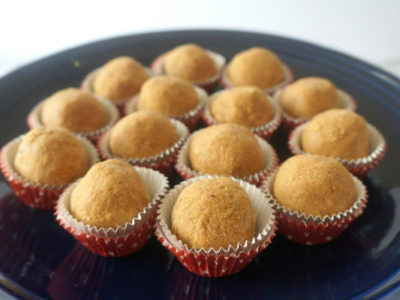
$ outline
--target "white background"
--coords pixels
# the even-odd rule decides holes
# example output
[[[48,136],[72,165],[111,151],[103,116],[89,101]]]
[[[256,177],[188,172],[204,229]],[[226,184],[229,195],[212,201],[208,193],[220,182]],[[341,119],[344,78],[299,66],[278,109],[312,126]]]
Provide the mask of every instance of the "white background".
[[[60,1],[38,0],[34,1],[0,0],[0,76],[23,64],[55,52],[92,41],[132,33],[185,28],[210,28],[247,30],[277,34],[309,41],[341,51],[381,66],[400,75],[400,1],[396,0],[363,0],[340,0],[330,1],[318,0],[300,1],[224,0],[180,1],[176,0],[158,1],[149,0],[131,1],[91,1],[79,0]]]

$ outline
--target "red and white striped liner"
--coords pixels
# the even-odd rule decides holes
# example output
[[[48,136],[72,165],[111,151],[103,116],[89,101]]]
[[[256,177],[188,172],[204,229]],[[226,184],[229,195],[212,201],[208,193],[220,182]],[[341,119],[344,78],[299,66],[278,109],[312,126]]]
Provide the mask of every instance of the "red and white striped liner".
[[[284,80],[278,84],[269,88],[265,89],[264,88],[264,92],[270,96],[272,96],[279,90],[285,87],[294,81],[295,77],[293,71],[285,64],[283,64]],[[229,67],[225,67],[222,73],[222,74],[220,82],[221,86],[225,89],[228,89],[234,87],[233,83],[231,82],[227,73],[227,68]]]
[[[188,127],[190,131],[194,131],[196,129],[201,117],[204,105],[208,98],[207,92],[202,88],[195,86],[195,90],[198,97],[199,103],[195,108],[184,115],[183,116],[171,117],[172,118],[182,122]],[[127,115],[136,111],[137,111],[137,102],[139,98],[139,94],[130,100],[125,104],[124,112],[126,116]]]
[[[244,177],[237,179],[243,180],[252,184],[259,186],[266,177],[279,165],[279,160],[277,155],[273,147],[267,142],[260,137],[255,136],[264,156],[264,169],[254,174]],[[189,158],[189,150],[190,144],[196,132],[191,134],[185,143],[180,150],[178,155],[177,160],[175,167],[180,176],[185,179],[189,179],[198,176],[208,175],[196,171],[191,168]]]
[[[216,250],[211,248],[210,250],[190,248],[175,236],[171,230],[171,215],[173,207],[179,195],[184,188],[196,181],[217,176],[201,176],[185,181],[174,187],[165,197],[161,202],[158,212],[155,226],[156,230],[155,233],[162,245],[172,252],[183,265],[190,271],[201,276],[212,277],[219,277],[228,276],[236,273],[245,267],[254,257],[268,246],[275,235],[276,229],[276,222],[273,208],[266,198],[262,191],[255,186],[241,180],[235,179],[246,192],[251,200],[256,216],[256,230],[255,235],[252,240],[248,240],[243,244],[231,245],[226,249],[221,248]]]
[[[172,119],[169,120],[175,128],[177,132],[179,137],[178,141],[169,148],[164,151],[158,155],[152,157],[132,159],[120,157],[116,156],[112,154],[109,148],[109,141],[112,129],[112,128],[104,133],[99,139],[97,143],[97,148],[99,152],[102,159],[105,160],[112,158],[118,158],[123,160],[133,165],[147,167],[157,170],[169,176],[173,171],[173,169],[179,150],[185,142],[189,134],[189,130],[182,122]]]
[[[81,88],[89,91],[95,95],[99,98],[104,99],[98,95],[94,92],[93,84],[96,77],[102,68],[100,67],[87,74],[81,84]],[[118,101],[115,101],[108,99],[111,102],[118,108],[121,115],[122,117],[124,113],[124,111],[125,103],[131,99],[136,96],[136,94],[131,97],[127,99]],[[154,76],[152,70],[146,67],[145,69],[150,78],[151,77]]]
[[[270,102],[273,107],[274,111],[274,117],[267,123],[263,125],[257,127],[249,128],[252,132],[267,140],[271,140],[270,139],[274,133],[278,128],[281,122],[282,118],[280,107],[273,101],[271,101],[271,97],[267,96],[269,98]],[[209,126],[215,125],[219,123],[214,119],[211,113],[210,107],[213,100],[220,95],[226,91],[224,90],[217,92],[213,94],[206,100],[202,116],[205,123]]]
[[[37,208],[50,210],[54,208],[55,203],[59,196],[68,185],[69,184],[57,185],[48,185],[30,182],[30,181],[20,176],[14,168],[14,160],[19,146],[24,136],[20,136],[11,141],[2,148],[0,158],[0,167],[3,174],[16,195],[24,204]],[[90,167],[99,161],[99,157],[95,147],[85,138],[77,135],[87,151],[90,161]]]
[[[225,65],[226,61],[225,57],[217,53],[210,50],[205,50],[209,57],[213,60],[217,70],[216,74],[210,78],[201,82],[191,82],[194,84],[204,89],[209,92],[213,91],[217,85],[221,77],[222,71]],[[154,74],[159,75],[165,75],[164,66],[163,68],[164,61],[166,57],[170,51],[167,51],[156,58],[151,64],[151,68]]]
[[[104,99],[96,97],[98,101],[102,104],[107,111],[108,115],[108,123],[104,126],[96,130],[89,132],[75,132],[78,134],[86,138],[95,144],[100,136],[107,130],[117,122],[119,118],[119,111],[115,105],[111,101]],[[41,115],[44,103],[48,99],[44,99],[44,100],[40,102],[35,106],[33,108],[27,117],[27,124],[30,129],[32,129],[44,126],[41,120]]]
[[[371,151],[368,156],[357,159],[350,160],[342,158],[334,158],[343,164],[350,172],[361,179],[365,177],[367,173],[377,165],[383,158],[386,152],[386,142],[383,136],[375,127],[370,124],[367,124],[368,130],[370,135]],[[288,144],[290,150],[294,155],[301,154],[305,153],[302,148],[301,141],[301,137],[305,127],[308,123],[305,123],[292,130],[289,137]]]
[[[283,120],[283,123],[285,127],[288,131],[290,131],[299,125],[300,125],[310,120],[313,117],[301,118],[296,118],[291,116],[287,114],[281,106],[280,103],[280,98],[284,90],[284,88],[276,92],[276,93],[273,98],[273,102],[274,100],[281,108]],[[337,89],[338,96],[340,101],[340,108],[352,111],[356,111],[357,107],[357,104],[353,97],[344,91],[340,89]]]
[[[151,199],[152,199],[144,209],[128,223],[123,226],[119,226],[115,228],[99,228],[85,224],[75,218],[70,211],[70,200],[72,192],[79,180],[68,187],[61,196],[57,202],[55,214],[57,220],[63,228],[75,237],[78,241],[92,252],[102,256],[115,257],[127,256],[137,251],[145,245],[151,237],[157,209],[160,202],[168,189],[168,178],[155,170],[139,167],[134,167],[138,172],[148,187]]]
[[[307,245],[315,245],[328,242],[336,238],[358,217],[362,214],[367,204],[368,197],[366,188],[358,178],[352,176],[356,189],[357,195],[353,205],[345,211],[329,216],[319,216],[315,217],[291,210],[279,204],[273,195],[273,184],[278,170],[270,175],[262,186],[263,191],[265,192],[270,203],[275,209],[278,222],[278,229],[280,233],[290,240]]]

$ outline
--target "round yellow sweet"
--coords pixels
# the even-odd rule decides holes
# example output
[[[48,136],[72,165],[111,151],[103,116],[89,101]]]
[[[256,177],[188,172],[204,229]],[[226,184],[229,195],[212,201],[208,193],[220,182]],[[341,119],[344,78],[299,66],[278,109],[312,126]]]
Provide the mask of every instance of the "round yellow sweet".
[[[217,68],[213,60],[203,48],[195,44],[185,44],[175,48],[168,53],[163,64],[163,67],[166,74],[180,77],[191,82],[202,82],[214,76],[217,72]]]
[[[23,138],[18,148],[14,161],[14,165],[16,172],[29,181],[36,183],[47,185],[61,185],[70,183],[85,174],[89,167],[90,162],[88,153],[80,140],[72,133],[63,128],[49,127],[41,127],[29,131]]]
[[[316,115],[305,127],[301,137],[301,142],[303,150],[308,153],[336,157],[334,158],[356,159],[368,156],[370,152],[370,137],[367,124],[363,117],[351,111],[340,109],[331,109]]]
[[[235,87],[225,91],[212,100],[210,107],[211,114],[218,123],[234,123],[245,126],[249,128],[261,126],[269,122],[274,116],[274,109],[270,102],[268,97],[260,88],[254,87]]]
[[[108,113],[106,109],[90,92],[75,88],[68,88],[55,93],[44,102],[41,114],[41,120],[44,125],[55,126],[62,127],[74,132],[83,132],[85,133],[97,130],[106,125],[109,119]]]
[[[345,167],[334,159],[322,156],[312,155],[296,155],[285,161],[280,167],[273,184],[273,195],[278,203],[293,212],[295,211],[301,214],[324,217],[343,212],[350,208],[356,200],[356,190],[354,182],[350,174]]]
[[[169,148],[178,141],[179,137],[175,128],[166,116],[156,112],[148,111],[138,111],[126,116],[117,122],[111,131],[109,143],[109,147],[112,154],[124,158],[145,158],[158,155]]]
[[[282,82],[285,78],[283,64],[276,54],[267,49],[259,47],[253,47],[235,55],[228,66],[227,73],[230,80],[234,86],[256,86],[262,89],[266,89],[274,86]]]
[[[261,148],[252,132],[247,128],[240,125],[227,123],[212,126],[199,130],[192,139],[189,149],[189,156],[190,164],[193,170],[206,174],[224,175],[236,177],[245,177],[256,173],[264,169],[264,157]]]
[[[238,243],[244,244],[245,240],[251,240],[255,233],[256,217],[250,199],[243,188],[233,180],[226,177],[220,177],[200,180],[193,183],[186,187],[180,194],[173,208],[171,217],[172,227],[172,232],[190,248],[193,247],[197,249],[203,248],[206,250],[213,248],[217,251],[220,247],[227,249],[230,245],[235,248]]]
[[[184,115],[191,111],[198,105],[199,101],[197,94],[192,84],[185,80],[174,76],[158,76],[152,78],[145,82],[141,90],[137,105],[137,110],[149,110],[158,112],[171,117],[176,117]]]
[[[308,77],[299,79],[287,87],[282,94],[280,98],[280,102],[283,109],[290,116],[297,118],[302,118],[311,117],[327,109],[340,107],[340,100],[335,86],[327,79],[316,77]]]
[[[71,195],[70,204],[71,213],[77,220],[89,225],[104,228],[122,226],[126,223],[130,223],[148,204],[150,200],[149,192],[145,183],[137,171],[129,164],[121,160],[115,159],[111,159],[95,164],[75,187]]]
[[[136,60],[130,57],[122,56],[113,59],[106,63],[100,70],[94,80],[93,85],[94,92],[101,97],[114,101],[125,101],[138,93],[142,85],[149,77],[144,67]]]

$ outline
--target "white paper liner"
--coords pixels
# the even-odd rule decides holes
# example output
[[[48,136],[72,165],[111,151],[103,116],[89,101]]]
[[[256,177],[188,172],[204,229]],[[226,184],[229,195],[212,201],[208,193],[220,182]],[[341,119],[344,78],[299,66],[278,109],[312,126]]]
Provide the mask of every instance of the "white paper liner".
[[[278,128],[282,118],[280,106],[274,101],[273,102],[271,97],[267,95],[269,101],[273,107],[274,111],[274,117],[267,123],[257,127],[253,127],[249,129],[255,134],[259,134],[269,130],[274,130]],[[205,118],[212,122],[212,124],[219,124],[217,120],[212,116],[211,111],[211,102],[216,98],[226,91],[225,90],[221,90],[211,95],[206,100],[203,113],[204,113]]]
[[[362,214],[363,210],[366,205],[367,201],[367,192],[366,188],[360,180],[355,176],[350,174],[354,183],[356,190],[356,197],[354,202],[352,206],[348,209],[343,212],[337,213],[330,216],[326,215],[322,217],[318,216],[315,217],[310,214],[300,213],[296,211],[293,211],[279,204],[275,198],[273,194],[273,184],[277,174],[280,168],[278,168],[265,180],[261,188],[265,193],[270,203],[272,204],[273,208],[280,212],[281,214],[298,220],[298,222],[304,221],[306,224],[313,223],[317,225],[321,223],[325,224],[332,223],[343,223],[342,221],[346,218],[352,216],[357,217]]]
[[[208,98],[208,95],[206,91],[202,88],[197,86],[193,86],[197,95],[199,103],[196,107],[187,113],[181,116],[168,116],[171,118],[184,122],[192,118],[198,114],[203,108]],[[125,108],[125,115],[127,115],[137,111],[137,102],[139,98],[140,95],[137,95],[134,97],[126,103]]]
[[[296,126],[305,122],[311,119],[312,117],[299,118],[293,117],[286,113],[282,107],[280,103],[280,98],[282,95],[285,89],[285,87],[276,92],[273,97],[273,101],[278,104],[281,108],[282,114],[284,120],[293,124]],[[337,88],[337,92],[339,99],[340,103],[340,107],[338,108],[345,109],[351,111],[355,111],[357,108],[357,104],[353,97],[344,91],[340,89]]]
[[[270,95],[274,95],[277,91],[285,87],[289,84],[294,80],[294,76],[291,70],[286,64],[282,64],[283,68],[284,76],[284,80],[276,85],[273,86],[264,90],[264,92]],[[231,82],[227,73],[227,67],[225,67],[222,73],[221,81],[224,88],[231,88],[235,85]]]
[[[367,126],[369,132],[370,140],[370,153],[368,156],[357,159],[348,160],[343,158],[333,157],[334,158],[349,168],[363,168],[368,166],[376,160],[381,158],[386,149],[386,142],[382,134],[372,125],[368,123]],[[309,123],[307,122],[295,128],[291,133],[288,141],[289,147],[293,154],[301,154],[305,153],[302,148],[301,141],[301,137],[305,127]]]
[[[83,80],[81,86],[81,88],[89,91],[94,94],[97,98],[104,99],[104,98],[96,94],[93,87],[93,84],[96,77],[100,71],[102,67],[100,67],[95,69],[88,74],[86,76]],[[134,97],[136,96],[136,94],[131,97],[127,99],[123,100],[117,100],[105,99],[113,103],[118,106],[122,106],[128,101]],[[153,77],[154,75],[153,71],[149,68],[145,67],[145,70],[149,77]]]
[[[123,237],[133,232],[142,226],[147,220],[156,210],[162,198],[168,189],[168,181],[167,177],[157,171],[142,167],[132,166],[140,175],[148,188],[151,200],[147,206],[135,217],[128,224],[128,222],[123,226],[105,228],[101,227],[91,226],[80,221],[73,217],[70,211],[70,200],[72,192],[80,180],[78,180],[68,187],[63,193],[57,202],[56,209],[57,220],[61,221],[67,227],[69,227],[78,235],[82,233],[88,235],[93,235],[97,237],[114,238]]]
[[[106,156],[108,158],[118,158],[130,163],[134,165],[138,165],[151,166],[155,165],[159,162],[170,156],[180,149],[181,146],[183,145],[189,134],[188,128],[181,122],[173,119],[169,119],[173,126],[174,126],[179,137],[178,141],[174,143],[171,147],[162,152],[162,153],[155,156],[144,158],[139,158],[135,159],[119,157],[112,154],[109,148],[109,141],[111,133],[112,128],[103,134],[103,135],[98,141],[98,148],[102,156]]]
[[[119,112],[115,105],[110,101],[105,99],[99,98],[96,95],[96,99],[104,106],[107,111],[108,115],[108,121],[106,125],[96,130],[89,132],[76,132],[76,133],[89,139],[93,138],[100,135],[114,125],[119,118]],[[31,129],[40,127],[44,126],[41,120],[41,115],[43,107],[47,98],[35,105],[31,111],[28,117],[28,124]]]
[[[232,256],[238,256],[240,252],[248,252],[257,249],[261,246],[265,247],[264,243],[275,235],[276,225],[276,220],[274,210],[262,191],[254,185],[247,182],[229,177],[237,182],[246,192],[250,199],[256,215],[256,224],[255,235],[252,240],[248,240],[243,244],[231,245],[226,249],[220,248],[216,250],[212,248],[210,250],[190,248],[175,236],[171,230],[171,216],[172,210],[180,194],[184,188],[196,181],[211,178],[215,178],[220,177],[207,175],[194,178],[184,181],[170,190],[162,201],[159,207],[156,222],[157,230],[165,239],[163,246],[171,245],[179,250],[182,249],[186,252],[191,252],[197,256],[198,254],[209,255],[213,254],[217,256],[221,255]]]
[[[279,162],[277,155],[274,149],[270,144],[260,137],[255,135],[255,137],[260,147],[263,154],[264,160],[264,169],[254,174],[244,177],[238,178],[245,181],[258,181],[263,178],[277,166]],[[179,152],[177,159],[176,165],[176,169],[179,170],[188,175],[188,177],[193,177],[205,175],[209,175],[193,170],[190,165],[189,154],[190,144],[197,132],[192,133],[186,141],[186,142],[182,147]]]
[[[23,139],[24,135],[22,135],[16,138],[15,138],[3,147],[1,151],[2,161],[5,168],[10,175],[9,180],[15,179],[20,182],[26,187],[30,186],[45,189],[55,189],[59,190],[63,189],[70,184],[54,185],[47,185],[38,183],[34,183],[30,181],[18,174],[14,167],[14,163],[15,157],[17,153],[18,148]],[[89,168],[93,165],[99,161],[99,156],[97,151],[93,144],[83,137],[75,134],[75,135],[82,143],[86,150],[88,154],[90,165],[89,163]]]
[[[205,49],[205,50],[209,57],[213,60],[216,67],[216,74],[206,80],[198,82],[192,82],[193,84],[201,86],[205,86],[212,83],[216,81],[221,77],[223,69],[226,63],[226,60],[224,56],[213,51]],[[167,55],[170,51],[167,51],[156,58],[152,64],[152,68],[155,74],[162,75],[166,74],[164,70],[164,61]]]

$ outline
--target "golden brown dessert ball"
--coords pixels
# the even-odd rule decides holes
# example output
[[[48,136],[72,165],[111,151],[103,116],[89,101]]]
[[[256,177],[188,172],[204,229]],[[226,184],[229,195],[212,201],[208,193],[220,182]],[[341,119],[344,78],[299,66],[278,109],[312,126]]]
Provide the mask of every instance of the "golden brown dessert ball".
[[[260,88],[254,87],[236,87],[231,89],[230,89],[223,92],[213,99],[210,106],[211,114],[218,123],[236,123],[245,126],[249,128],[261,126],[269,122],[274,117],[274,110],[267,96]]]
[[[109,143],[110,150],[114,155],[125,158],[144,158],[159,155],[178,141],[179,137],[174,127],[167,117],[159,113],[150,111],[138,111],[126,116],[116,123],[116,124],[111,131]]]
[[[273,186],[273,193],[278,203],[293,212],[297,211],[299,215],[303,212],[306,216],[310,214],[314,217],[318,216],[322,217],[343,212],[350,208],[356,200],[356,190],[354,182],[350,174],[345,167],[334,159],[326,157],[314,155],[296,155],[285,161],[280,167],[275,179]]]
[[[237,177],[244,177],[255,174],[264,168],[264,157],[261,148],[253,134],[248,128],[240,125],[227,123],[211,126],[198,131],[191,141],[189,152],[189,158],[192,169],[205,174],[225,175]]]
[[[191,82],[201,82],[210,78],[216,74],[217,68],[213,60],[203,48],[195,44],[185,44],[175,48],[168,53],[163,64],[164,70],[166,74],[178,76]]]
[[[114,101],[123,101],[128,99],[135,95],[139,92],[142,85],[149,77],[144,67],[137,61],[130,57],[125,56],[112,59],[103,66],[94,80],[93,87],[96,94],[104,98]]]
[[[336,87],[327,79],[315,77],[306,77],[298,80],[288,86],[281,95],[280,100],[283,110],[289,115],[296,118],[303,118],[310,117],[318,113],[331,108],[336,108],[340,107],[340,100],[337,93]]]
[[[337,158],[355,159],[368,156],[370,152],[370,139],[367,124],[363,117],[351,111],[340,109],[331,109],[317,115],[306,125],[301,137],[301,142],[303,150],[308,153],[330,156]]]
[[[29,181],[36,183],[47,185],[60,185],[67,184],[84,175],[89,167],[89,157],[87,152],[81,141],[72,133],[63,128],[41,127],[29,131],[23,138],[18,148],[14,161],[14,165],[16,172]]]
[[[172,223],[172,232],[190,248],[193,247],[197,249],[205,248],[206,251],[213,247],[216,251],[222,246],[225,250],[231,245],[235,248],[239,242],[242,244],[247,240],[251,240],[255,233],[256,216],[249,197],[243,188],[233,180],[226,177],[214,178],[199,180],[186,187],[180,194],[177,201],[173,207],[171,219]]]
[[[111,159],[95,164],[75,187],[71,195],[70,204],[71,213],[77,220],[89,225],[104,228],[122,226],[132,221],[148,204],[150,200],[149,192],[145,183],[139,174],[130,164],[118,159]]]
[[[172,76],[158,76],[150,79],[143,84],[137,104],[137,110],[149,110],[158,112],[168,116],[175,117],[184,115],[195,108],[199,102],[198,96],[192,84],[185,80]]]
[[[46,125],[62,127],[74,132],[90,132],[101,128],[107,124],[109,117],[106,109],[90,92],[75,88],[68,88],[55,93],[45,101],[42,109],[41,116],[42,123]]]
[[[270,88],[282,82],[285,77],[282,62],[275,53],[267,49],[259,47],[253,47],[235,55],[228,66],[227,72],[230,80],[234,86],[256,86],[262,89]]]

